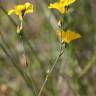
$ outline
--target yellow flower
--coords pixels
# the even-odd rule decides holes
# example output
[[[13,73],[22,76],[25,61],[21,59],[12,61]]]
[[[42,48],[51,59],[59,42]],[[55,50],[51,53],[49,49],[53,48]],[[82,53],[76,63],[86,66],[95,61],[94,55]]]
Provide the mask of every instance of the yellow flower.
[[[58,10],[63,14],[65,12],[65,8],[64,7],[60,2],[55,2],[57,3],[50,4],[48,8],[54,8]]]
[[[61,12],[63,14],[65,11],[65,7],[68,6],[76,1],[77,0],[59,0],[59,2],[56,2],[52,4],[50,4],[48,8],[54,8]]]
[[[57,34],[62,40],[64,42],[68,44],[72,41],[76,39],[82,38],[80,37],[82,36],[78,33],[74,32],[70,30],[67,30],[66,32],[62,30],[59,30],[57,33]]]
[[[27,3],[20,5],[15,6],[14,9],[8,11],[8,15],[11,15],[13,13],[17,15],[18,17],[19,15],[19,19],[22,20],[23,20],[23,18],[26,14],[34,12],[33,11],[33,5],[27,2]]]

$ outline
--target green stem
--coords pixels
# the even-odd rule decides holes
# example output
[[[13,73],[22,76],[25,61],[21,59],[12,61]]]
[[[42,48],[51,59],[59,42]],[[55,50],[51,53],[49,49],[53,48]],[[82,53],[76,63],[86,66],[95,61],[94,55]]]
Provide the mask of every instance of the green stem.
[[[25,46],[24,42],[25,44],[24,40],[24,36],[23,31],[19,33],[21,34],[16,34],[19,35],[19,38],[22,44],[25,57],[26,61],[27,68],[28,67],[32,67],[28,65],[30,64],[30,65],[32,64],[28,63],[27,57],[27,53],[25,47]],[[36,85],[36,83],[35,82],[31,77],[30,79],[30,81],[34,83],[35,83],[35,84],[31,84],[34,85],[34,89],[38,89],[37,90],[39,89],[35,87]],[[29,75],[31,76],[31,69],[29,69]]]
[[[19,38],[22,44],[23,49],[25,58],[26,60],[26,64],[28,67],[29,64],[28,63],[26,50],[24,44],[23,38],[23,34],[18,36],[20,37]]]
[[[14,21],[8,14],[6,10],[1,6],[0,7],[2,10],[10,20],[16,27],[17,25]]]
[[[45,65],[44,62],[41,60],[40,59],[36,53],[36,52],[33,47],[28,40],[25,41],[28,43],[31,50],[34,55],[39,63],[40,63],[40,65],[43,70],[44,73],[45,71],[44,66]],[[5,9],[1,6],[0,7],[2,10],[10,20],[15,26],[16,28],[17,26],[17,25],[15,21],[10,17]],[[26,39],[25,35],[24,37],[23,35],[24,39]],[[43,65],[43,64],[44,64],[44,65]]]
[[[33,88],[32,83],[30,83],[30,79],[27,75],[27,74],[23,72],[23,70],[18,66],[20,65],[17,65],[16,61],[15,63],[13,59],[4,47],[4,46],[0,44],[1,49],[2,49],[9,59],[12,63],[15,68],[16,68],[23,78],[28,86],[32,91],[34,95],[35,96],[36,96],[36,94],[34,90],[34,86]]]
[[[44,64],[45,65],[44,63],[39,57],[36,52],[36,51],[29,41],[25,35],[23,35],[23,40],[27,43],[35,57],[36,57],[36,59],[40,65],[41,69],[43,69],[43,72],[45,72]],[[46,74],[43,74],[43,78],[45,75]]]
[[[63,52],[60,48],[60,52],[53,65],[47,74],[42,86],[41,86],[40,90],[38,94],[38,96],[41,96],[42,91],[47,81],[53,70],[57,63],[59,59],[62,55],[64,51],[63,49]]]
[[[95,55],[91,58],[93,59],[88,63],[79,76],[79,78],[81,78],[85,76],[91,68],[93,64],[96,60],[96,56]]]
[[[17,54],[16,54],[17,57],[16,56],[15,58],[15,62],[13,56],[10,55],[9,52],[10,51],[10,53],[12,53],[14,52],[11,52],[12,50],[11,51],[10,47],[5,40],[2,33],[0,31],[1,37],[1,38],[4,44],[7,46],[3,47],[5,46],[1,44],[0,45],[1,49],[2,49],[12,63],[14,67],[18,70],[21,75],[30,89],[31,89],[33,93],[35,94],[35,93],[33,85],[31,79],[30,81],[30,77],[25,73],[23,71],[18,64],[19,63],[19,62],[18,58],[16,58],[18,57]],[[17,61],[18,63],[16,63],[16,59]],[[8,48],[6,49],[5,48],[5,47]],[[8,50],[7,50],[8,49],[10,50]],[[15,49],[14,48],[14,50],[15,50]],[[35,95],[35,96],[36,96],[37,95]],[[33,92],[33,91],[34,91],[34,92]]]

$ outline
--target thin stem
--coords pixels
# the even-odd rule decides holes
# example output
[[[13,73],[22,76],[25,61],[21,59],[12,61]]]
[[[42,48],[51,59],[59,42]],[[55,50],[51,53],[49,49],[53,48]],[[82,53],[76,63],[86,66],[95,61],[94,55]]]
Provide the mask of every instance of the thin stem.
[[[11,61],[13,65],[19,72],[25,81],[28,86],[32,91],[34,96],[36,96],[36,94],[35,90],[33,86],[33,83],[30,77],[25,73],[23,71],[17,63],[17,62],[14,61],[13,58],[4,47],[4,46],[1,45],[1,48],[5,53],[8,57],[10,61]],[[0,7],[2,10],[10,20],[15,26],[16,28],[17,26],[17,25],[15,21],[9,16],[7,12],[4,8],[0,6]],[[8,46],[7,45],[7,47],[8,47]]]
[[[35,51],[34,47],[30,42],[24,34],[23,37],[24,39],[23,40],[27,43],[35,57],[36,57],[36,59],[40,65],[41,69],[43,69],[43,72],[46,72],[45,71],[44,65],[46,65],[43,63],[46,63],[41,60],[36,52],[36,49]],[[43,73],[43,77],[46,75]],[[48,64],[49,64],[49,63],[48,62]]]
[[[26,50],[24,45],[23,36],[20,35],[19,38],[22,44],[23,50],[24,53],[23,53],[25,57],[26,61],[26,66],[28,66],[28,63]]]
[[[23,48],[25,58],[27,67],[31,68],[31,63],[28,63],[27,54],[25,47],[25,43],[24,40],[25,42],[24,38],[25,40],[24,36],[23,31],[21,34],[23,35],[19,35],[19,37],[21,41]],[[30,81],[35,83],[35,84],[31,84],[35,86],[37,85],[35,85],[36,83],[35,82],[31,77],[30,80]],[[27,70],[29,71],[29,76],[32,77],[31,70],[32,69]],[[36,89],[35,87],[34,89]],[[30,66],[29,67],[29,65],[30,65]],[[38,91],[38,88],[37,89]]]
[[[45,85],[48,79],[48,78],[52,72],[57,63],[59,59],[62,55],[64,51],[64,49],[62,52],[61,48],[62,50],[62,46],[60,49],[60,52],[53,65],[47,74],[42,86],[41,87],[40,92],[39,90],[38,96],[40,96]]]
[[[45,70],[43,65],[45,63],[40,59],[38,55],[37,55],[35,50],[28,40],[25,41],[28,43],[31,50],[34,55],[39,63],[40,63],[41,68],[44,70],[43,73]],[[1,6],[0,7],[2,10],[10,20],[15,26],[16,28],[17,26],[17,25],[15,21],[10,17],[5,9]],[[25,40],[25,36],[23,34],[23,36]],[[23,31],[23,30],[22,29],[22,31]]]
[[[13,59],[4,47],[4,46],[0,44],[1,49],[2,49],[7,56],[14,66],[18,71],[26,82],[26,83],[30,89],[31,89],[34,94],[34,96],[36,96],[36,94],[34,90],[32,89],[34,89],[32,85],[31,87],[29,76],[28,78],[27,74],[22,71],[22,69],[20,69],[19,65],[17,65],[16,61],[15,63]]]
[[[20,40],[22,44],[24,54],[26,62],[26,66],[28,66],[29,65],[27,59],[27,55],[26,50],[24,45],[24,41],[22,40],[24,40],[23,35],[24,37],[23,32],[23,28],[22,30],[23,26],[23,21],[21,21],[21,23],[19,27],[20,28],[21,28],[19,33],[16,35],[18,35]],[[29,78],[30,83],[31,81],[30,85],[31,84],[33,89],[32,89],[35,96],[36,96],[36,94],[33,82],[31,78],[27,75]],[[29,73],[30,73],[30,72],[29,71]]]
[[[21,76],[22,76],[27,85],[31,89],[34,95],[34,96],[36,96],[35,88],[33,87],[34,85],[31,79],[27,74],[23,72],[23,71],[18,64],[19,62],[17,58],[18,56],[16,57],[15,55],[15,59],[13,58],[13,56],[10,55],[11,51],[12,51],[10,47],[5,40],[3,36],[3,33],[2,32],[0,32],[2,41],[3,41],[4,45],[0,44],[1,49],[2,49],[12,63],[14,67],[17,69]],[[15,52],[17,51],[14,49]],[[6,46],[4,47],[4,45]],[[7,49],[9,49],[8,51]],[[10,51],[10,54],[9,51]],[[16,62],[17,59],[17,62]],[[6,48],[5,47],[6,47]],[[13,52],[12,52],[13,53]],[[17,55],[17,54],[16,54]],[[17,62],[18,62],[18,63]]]
[[[48,79],[48,78],[52,72],[54,68],[56,65],[60,57],[61,57],[64,51],[64,50],[62,50],[62,47],[63,47],[63,42],[62,42],[62,31],[61,31],[61,38],[60,38],[61,43],[60,43],[60,52],[59,55],[57,57],[53,65],[47,74],[47,76],[46,76],[45,81],[43,82],[43,85],[41,87],[40,91],[39,92],[38,96],[40,96],[45,85]],[[60,29],[62,29],[62,24],[61,24]],[[65,46],[65,44],[64,45]],[[60,22],[61,23],[61,22]]]
[[[85,76],[89,71],[92,67],[92,66],[96,60],[96,57],[95,54],[92,58],[91,62],[90,60],[89,62],[86,66],[82,71],[80,75],[79,74],[79,78],[81,78]],[[96,55],[96,52],[95,53]]]
[[[2,10],[10,20],[16,27],[17,25],[14,20],[10,17],[5,9],[1,6],[0,7]]]

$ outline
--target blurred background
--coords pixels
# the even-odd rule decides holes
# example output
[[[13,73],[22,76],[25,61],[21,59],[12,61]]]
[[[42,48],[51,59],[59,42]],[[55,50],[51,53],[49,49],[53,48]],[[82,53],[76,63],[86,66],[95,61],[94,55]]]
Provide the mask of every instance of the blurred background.
[[[34,93],[37,96],[40,89],[44,81],[46,76],[48,73],[48,71],[52,66],[56,57],[58,56],[60,47],[60,42],[56,34],[56,31],[58,28],[57,24],[60,18],[60,14],[57,10],[53,9],[48,9],[48,5],[53,2],[58,1],[56,0],[0,0],[0,96],[35,96]],[[74,30],[82,35],[82,38],[72,42],[64,49],[64,53],[59,60],[50,76],[49,77],[47,82],[42,92],[41,96],[96,96],[96,41],[96,0],[78,0],[73,4],[71,6],[72,11],[67,14],[64,18],[64,23],[68,29]],[[19,4],[24,4],[25,2],[29,2],[33,4],[34,6],[34,12],[31,14],[29,14],[24,17],[24,21],[23,34],[24,34],[23,43],[23,47],[20,39],[16,33],[16,27],[21,23],[16,15],[7,16],[7,11],[11,9],[15,6]],[[25,64],[26,60],[24,59],[28,59],[27,60],[28,65]],[[24,55],[24,51],[25,49],[26,56]]]

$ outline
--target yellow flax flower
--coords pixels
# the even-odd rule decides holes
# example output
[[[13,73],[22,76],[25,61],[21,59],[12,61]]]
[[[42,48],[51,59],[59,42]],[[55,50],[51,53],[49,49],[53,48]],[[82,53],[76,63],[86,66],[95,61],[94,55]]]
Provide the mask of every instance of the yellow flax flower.
[[[61,30],[60,30],[56,32],[58,33],[57,34],[62,40],[62,41],[68,44],[72,41],[76,39],[82,38],[80,37],[82,36],[78,33],[74,32],[70,30],[65,31]]]
[[[28,2],[27,3],[20,5],[15,6],[14,9],[8,11],[8,15],[11,15],[13,13],[17,15],[18,17],[19,15],[19,19],[22,20],[23,20],[23,18],[26,14],[34,12],[33,11],[33,5]]]
[[[50,4],[48,8],[54,8],[58,10],[58,12],[59,10],[61,14],[62,12],[62,15],[65,11],[65,7],[68,6],[76,1],[77,0],[59,0],[59,2],[56,2],[52,4]]]

